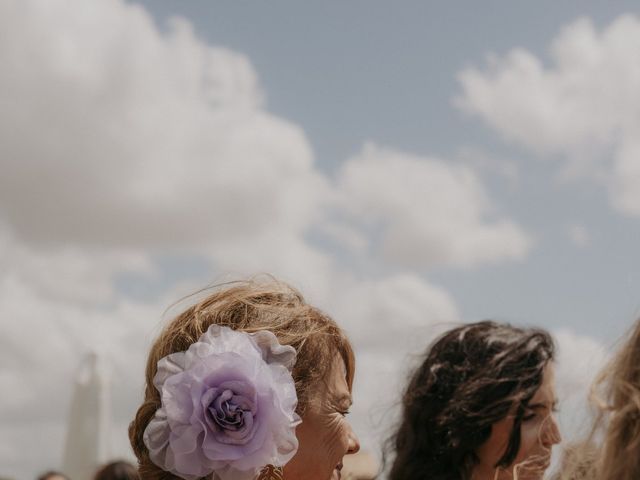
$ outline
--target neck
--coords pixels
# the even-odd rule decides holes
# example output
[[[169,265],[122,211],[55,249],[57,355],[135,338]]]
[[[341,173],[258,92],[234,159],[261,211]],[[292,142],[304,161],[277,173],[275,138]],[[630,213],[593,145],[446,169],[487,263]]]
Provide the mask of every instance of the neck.
[[[477,465],[473,470],[471,477],[471,480],[499,480],[500,470],[498,469],[489,467],[481,465]]]

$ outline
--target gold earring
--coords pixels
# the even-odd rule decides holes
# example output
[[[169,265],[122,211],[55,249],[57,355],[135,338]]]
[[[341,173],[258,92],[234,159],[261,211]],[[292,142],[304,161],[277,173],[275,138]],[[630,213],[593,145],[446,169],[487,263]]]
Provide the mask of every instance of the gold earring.
[[[271,465],[266,465],[261,471],[259,477],[258,475],[258,480],[284,480],[284,476],[282,467],[278,467]]]

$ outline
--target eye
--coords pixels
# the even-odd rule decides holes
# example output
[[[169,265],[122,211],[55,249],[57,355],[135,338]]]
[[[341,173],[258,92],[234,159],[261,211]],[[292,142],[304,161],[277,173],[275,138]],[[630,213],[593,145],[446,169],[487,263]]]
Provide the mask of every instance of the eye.
[[[345,410],[347,411],[340,411],[339,413],[344,417],[345,417],[351,413],[349,410]]]
[[[531,412],[524,416],[523,417],[523,421],[526,422],[533,420],[537,417],[537,414],[535,412]]]

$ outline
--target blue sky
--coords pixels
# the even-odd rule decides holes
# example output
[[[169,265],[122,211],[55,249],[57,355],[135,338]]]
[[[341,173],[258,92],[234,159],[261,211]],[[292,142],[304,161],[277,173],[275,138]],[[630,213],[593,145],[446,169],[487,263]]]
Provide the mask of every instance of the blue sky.
[[[638,311],[639,257],[634,248],[640,233],[638,217],[629,218],[611,211],[602,189],[587,181],[562,182],[557,179],[558,166],[549,160],[540,160],[456,108],[452,100],[461,93],[458,73],[469,66],[482,67],[488,54],[502,55],[516,47],[527,49],[549,66],[549,45],[563,27],[582,17],[589,18],[597,29],[604,28],[622,14],[636,12],[635,2],[565,2],[559,3],[457,2],[359,2],[302,4],[298,2],[189,2],[156,1],[143,3],[161,26],[173,15],[185,16],[193,25],[198,36],[213,44],[222,45],[247,55],[259,74],[269,110],[303,127],[312,146],[318,168],[332,175],[345,160],[370,141],[420,155],[444,157],[453,161],[479,162],[485,157],[496,163],[479,169],[501,211],[513,216],[534,233],[538,243],[525,261],[470,269],[439,268],[419,271],[452,292],[466,320],[494,317],[553,327],[568,326],[610,342],[621,334]],[[576,249],[566,231],[572,225],[584,226],[592,240],[590,246]]]
[[[298,286],[311,301],[331,313],[352,337],[359,360],[352,419],[366,449],[377,452],[407,369],[436,332],[458,322],[490,318],[549,328],[559,339],[558,378],[565,438],[575,437],[589,382],[613,345],[638,314],[640,213],[640,78],[640,22],[634,2],[325,2],[85,1],[15,0],[0,5],[0,59],[6,73],[0,80],[0,163],[4,173],[0,181],[0,362],[9,368],[0,377],[12,394],[0,399],[0,422],[7,426],[0,439],[0,473],[23,479],[60,464],[74,375],[85,352],[100,351],[113,371],[113,455],[128,455],[125,430],[139,402],[145,352],[174,301],[213,282],[268,271]],[[39,407],[43,395],[50,400],[45,412]],[[32,449],[46,452],[34,463]],[[380,399],[377,384],[389,385]]]

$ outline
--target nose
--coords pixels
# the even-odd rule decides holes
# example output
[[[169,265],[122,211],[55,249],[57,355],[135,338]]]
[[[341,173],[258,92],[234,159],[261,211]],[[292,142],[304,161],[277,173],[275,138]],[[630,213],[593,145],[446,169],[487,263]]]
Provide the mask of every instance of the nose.
[[[358,438],[356,434],[352,431],[350,431],[349,434],[348,441],[349,439],[347,454],[353,454],[357,453],[360,449],[360,443]]]
[[[562,439],[558,424],[554,415],[550,415],[545,423],[544,427],[544,431],[542,437],[542,442],[544,446],[549,448],[554,445],[560,443],[561,439]]]

